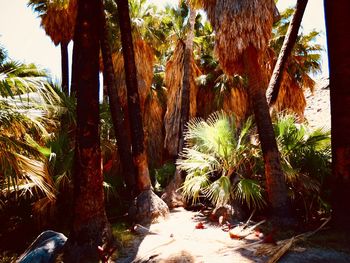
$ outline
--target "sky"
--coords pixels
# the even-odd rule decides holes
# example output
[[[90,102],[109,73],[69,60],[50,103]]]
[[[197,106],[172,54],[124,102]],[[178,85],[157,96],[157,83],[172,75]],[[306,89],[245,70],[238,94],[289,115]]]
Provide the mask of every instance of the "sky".
[[[4,46],[7,50],[10,58],[27,63],[34,63],[43,68],[48,69],[54,79],[59,80],[61,75],[60,62],[60,48],[56,47],[40,26],[40,20],[34,12],[30,8],[26,6],[27,0],[0,0],[0,44]],[[303,19],[302,24],[304,32],[308,32],[314,29],[322,32],[317,41],[320,44],[326,49],[326,43],[323,4],[323,0],[309,0]],[[283,11],[286,7],[295,6],[296,0],[278,0],[278,9]],[[322,76],[328,76],[328,60],[326,50],[322,54]],[[160,6],[166,3],[176,4],[177,0],[149,0]]]

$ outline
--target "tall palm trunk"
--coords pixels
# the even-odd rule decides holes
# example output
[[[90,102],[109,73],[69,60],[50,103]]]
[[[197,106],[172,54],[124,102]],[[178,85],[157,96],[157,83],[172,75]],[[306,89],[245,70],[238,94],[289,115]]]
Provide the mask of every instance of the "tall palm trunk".
[[[122,108],[118,96],[114,70],[113,65],[110,45],[108,39],[108,30],[105,17],[103,6],[101,6],[100,14],[101,18],[101,28],[100,32],[101,34],[100,38],[104,67],[104,80],[106,84],[107,88],[112,119],[113,124],[115,133],[117,139],[118,151],[119,151],[123,170],[124,179],[127,185],[127,189],[130,195],[129,197],[134,197],[135,184],[136,172],[132,157],[130,140],[127,131],[130,130],[125,128],[127,124],[123,116],[124,116]]]
[[[306,6],[309,0],[298,0],[297,3],[295,12],[292,18],[280,52],[279,56],[277,61],[271,78],[269,84],[267,91],[267,102],[270,107],[275,103],[278,97],[280,87],[284,70],[288,59],[291,53],[297,39],[298,33]]]
[[[278,150],[276,141],[271,120],[263,86],[264,84],[261,67],[258,61],[259,54],[255,47],[250,45],[243,54],[243,64],[249,79],[248,92],[250,100],[252,104],[257,125],[265,164],[265,172],[268,196],[272,207],[274,216],[280,219],[287,218],[290,216],[290,209],[288,204],[287,189],[284,176],[280,162],[280,155]]]
[[[195,21],[196,13],[192,8],[189,8],[190,14],[189,18],[189,22],[190,26],[187,38],[185,44],[186,42],[184,53],[184,57],[183,64],[184,70],[183,83],[181,93],[181,105],[180,126],[178,152],[179,154],[182,150],[184,145],[184,133],[188,120],[189,122],[190,104],[190,94],[192,70],[191,69],[191,60],[193,52],[194,25]]]
[[[350,2],[346,0],[341,0],[335,1],[329,0],[325,0],[325,10],[327,34],[327,38],[330,72],[330,89],[331,111],[332,160],[332,195],[333,217],[337,226],[341,229],[347,228],[350,231],[350,217],[349,213],[350,207],[349,197],[350,183],[350,111],[349,105],[350,101],[350,31],[347,19],[349,16]]]
[[[137,172],[138,175],[137,180],[138,189],[140,192],[151,189],[151,182],[148,169],[147,156],[144,145],[144,134],[142,120],[142,114],[140,104],[140,100],[138,92],[137,74],[131,31],[132,33],[129,11],[128,0],[117,0],[119,19],[124,62],[125,74],[125,80],[127,88],[127,94],[128,108],[131,128],[132,150],[133,157]]]
[[[100,27],[97,10],[99,10],[101,2],[100,0],[78,0],[78,12],[74,40],[73,59],[75,62],[75,67],[73,73],[77,90],[77,126],[75,156],[73,179],[74,179],[74,207],[73,224],[65,249],[64,262],[97,262],[101,259],[98,251],[98,247],[104,247],[109,245],[112,240],[112,233],[106,216],[104,204],[103,177],[101,171],[101,156],[99,132],[99,32]]]
[[[190,94],[192,73],[191,66],[192,68],[191,62],[193,51],[194,25],[196,16],[196,11],[189,7],[190,14],[189,19],[189,24],[190,26],[185,44],[183,64],[183,78],[182,82],[181,95],[180,122],[178,136],[177,155],[181,152],[184,146],[184,134],[186,126],[189,120],[190,110]],[[184,180],[182,172],[178,169],[176,169],[175,174],[172,180],[167,187],[164,194],[163,193],[162,198],[169,207],[182,206],[184,205],[184,199],[182,195],[177,192]]]
[[[61,68],[62,80],[61,87],[62,85],[62,90],[67,96],[69,93],[69,86],[68,88],[69,82],[69,66],[68,47],[68,43],[66,42],[62,42],[60,43],[61,53]]]

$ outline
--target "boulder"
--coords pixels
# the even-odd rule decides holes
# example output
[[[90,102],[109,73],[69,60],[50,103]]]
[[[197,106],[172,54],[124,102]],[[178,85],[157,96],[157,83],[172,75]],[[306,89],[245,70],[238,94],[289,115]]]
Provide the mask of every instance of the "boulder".
[[[35,240],[19,258],[16,262],[19,263],[53,263],[57,255],[61,250],[65,243],[67,239],[67,237],[61,233],[56,232],[54,231],[48,230],[41,233]]]

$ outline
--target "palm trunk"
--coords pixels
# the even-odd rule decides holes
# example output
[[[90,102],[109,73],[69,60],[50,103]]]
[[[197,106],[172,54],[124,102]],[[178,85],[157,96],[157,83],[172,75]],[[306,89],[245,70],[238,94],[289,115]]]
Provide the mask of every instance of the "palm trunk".
[[[125,128],[127,124],[123,116],[124,116],[123,112],[117,93],[117,89],[112,60],[111,50],[108,39],[108,30],[105,17],[103,6],[102,6],[100,11],[101,19],[101,40],[100,38],[104,65],[104,80],[106,84],[107,88],[112,119],[113,124],[116,138],[117,138],[118,150],[120,154],[121,161],[123,169],[124,180],[125,180],[130,197],[134,197],[135,184],[136,172],[132,157],[130,140],[127,131],[130,130]]]
[[[103,177],[101,171],[101,156],[99,131],[99,28],[100,30],[98,15],[97,11],[102,3],[100,0],[78,0],[78,12],[74,40],[74,52],[75,67],[73,73],[77,90],[77,126],[74,169],[73,177],[74,183],[74,211],[72,228],[67,242],[65,247],[64,262],[98,262],[101,258],[98,247],[105,247],[110,245],[113,239],[109,223],[106,216],[104,202]]]
[[[179,125],[177,154],[181,153],[184,146],[184,134],[186,126],[189,120],[190,110],[190,97],[191,81],[192,73],[191,66],[192,68],[191,61],[193,50],[194,26],[196,15],[195,10],[189,9],[190,13],[189,22],[190,26],[185,45],[183,64],[183,79],[181,93],[181,104],[180,125]],[[164,194],[163,193],[162,198],[170,208],[180,206],[184,206],[185,202],[183,195],[176,191],[181,187],[184,180],[184,174],[180,170],[176,169],[175,175],[167,187]]]
[[[108,75],[107,77],[108,71],[107,73],[105,69],[103,69],[103,103],[109,103],[108,96],[109,96],[108,91],[108,82],[107,84]],[[102,39],[101,41],[101,49],[103,49],[102,45],[103,45]],[[104,66],[105,68],[105,65]]]
[[[134,54],[133,43],[131,32],[132,32],[129,11],[128,0],[117,0],[119,19],[124,62],[125,74],[125,78],[127,89],[127,94],[128,108],[130,120],[132,145],[132,150],[134,162],[137,169],[138,178],[137,179],[138,189],[140,192],[151,189],[151,182],[148,169],[147,157],[144,145],[144,134],[142,120],[142,114],[140,104],[140,100],[138,92],[137,73]]]
[[[194,25],[195,21],[196,13],[193,9],[189,9],[190,13],[189,21],[190,27],[186,41],[186,45],[185,45],[183,65],[184,69],[183,83],[181,93],[181,105],[180,126],[179,137],[178,154],[182,151],[184,144],[184,132],[187,124],[189,120],[190,106],[190,94],[192,70],[191,69],[191,60],[193,52]]]
[[[153,193],[149,174],[146,151],[144,145],[144,134],[142,122],[142,116],[138,91],[137,75],[131,31],[131,26],[129,14],[128,0],[118,0],[117,3],[118,7],[119,21],[124,61],[125,79],[127,90],[128,109],[130,121],[132,148],[134,163],[137,169],[137,183],[139,194],[132,205],[129,210],[129,216],[133,217],[134,220],[145,224],[150,223],[160,217],[164,217],[170,212],[166,205],[158,196]]]
[[[68,85],[69,81],[69,67],[68,48],[68,43],[63,42],[63,43],[60,44],[61,50],[61,68],[62,80],[61,87],[62,85],[62,90],[67,96],[69,93],[69,89]]]
[[[271,78],[269,84],[266,94],[267,94],[267,100],[269,107],[273,106],[276,101],[278,97],[279,92],[283,74],[288,59],[291,53],[297,39],[298,33],[301,23],[303,16],[308,0],[298,0],[297,2],[296,9],[291,21],[286,35],[277,61]]]
[[[333,218],[337,227],[343,231],[345,227],[350,231],[350,217],[349,213],[350,207],[349,197],[350,183],[350,110],[349,104],[350,100],[350,32],[347,20],[350,8],[350,2],[346,0],[330,1],[332,0],[325,0],[325,10],[327,34],[328,53],[329,57],[330,75],[331,120],[332,152],[332,196]]]
[[[259,55],[257,51],[253,46],[249,46],[244,53],[243,58],[244,67],[249,79],[248,92],[249,97],[252,104],[256,121],[263,154],[265,166],[265,173],[268,196],[272,207],[274,216],[279,219],[287,219],[290,215],[290,208],[288,204],[287,189],[284,176],[280,162],[280,155],[277,146],[270,115],[264,91],[263,82],[263,77],[261,73],[261,68],[257,59]]]

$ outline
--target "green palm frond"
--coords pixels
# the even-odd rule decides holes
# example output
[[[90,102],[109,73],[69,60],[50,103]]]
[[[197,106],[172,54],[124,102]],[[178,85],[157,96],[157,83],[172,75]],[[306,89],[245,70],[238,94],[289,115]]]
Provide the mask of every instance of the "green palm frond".
[[[266,206],[266,202],[264,193],[264,189],[263,189],[258,181],[250,179],[242,178],[235,186],[233,190],[233,194],[235,198],[236,198],[242,202],[247,204],[248,208],[256,208],[260,209]]]
[[[195,203],[203,194],[203,189],[206,189],[210,183],[209,179],[208,174],[202,174],[198,172],[197,173],[193,173],[188,175],[183,185],[180,189],[182,191],[184,198],[188,200],[188,199],[192,198],[192,202]]]
[[[216,180],[211,184],[203,190],[204,193],[209,200],[217,207],[222,206],[228,203],[229,203],[231,196],[231,182],[229,177],[225,176],[221,176],[220,178]]]
[[[291,115],[280,115],[274,125],[274,129],[281,155],[281,163],[286,179],[286,181],[290,189],[290,194],[293,200],[301,200],[304,204],[305,209],[309,209],[310,205],[316,200],[322,200],[322,198],[318,198],[322,195],[321,190],[326,178],[330,175],[331,163],[331,155],[330,132],[319,129],[314,131],[310,131],[307,126],[296,122],[296,117]],[[309,212],[306,210],[306,214]]]
[[[196,200],[201,195],[206,197],[216,206],[223,205],[229,203],[232,198],[232,182],[237,180],[239,176],[243,176],[247,168],[251,166],[250,162],[252,162],[254,149],[250,144],[249,136],[251,132],[252,120],[250,119],[239,127],[237,127],[234,117],[231,117],[221,112],[213,113],[206,121],[198,118],[191,120],[188,124],[185,136],[186,147],[180,155],[181,158],[177,160],[176,164],[179,169],[186,172],[187,175],[182,189],[186,197],[192,197]]]
[[[60,105],[60,97],[50,85],[45,71],[42,71],[32,64],[28,65],[16,62],[6,61],[0,65],[0,172],[3,176],[0,183],[0,190],[2,194],[9,194],[14,192],[24,195],[35,195],[40,198],[43,194],[50,199],[54,199],[56,194],[52,179],[49,173],[47,161],[45,154],[50,154],[50,149],[45,147],[46,141],[52,137],[52,131],[58,127],[58,116],[62,113],[63,109]]]

